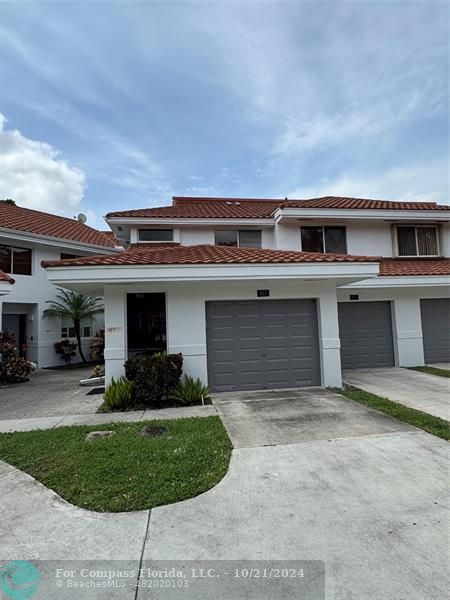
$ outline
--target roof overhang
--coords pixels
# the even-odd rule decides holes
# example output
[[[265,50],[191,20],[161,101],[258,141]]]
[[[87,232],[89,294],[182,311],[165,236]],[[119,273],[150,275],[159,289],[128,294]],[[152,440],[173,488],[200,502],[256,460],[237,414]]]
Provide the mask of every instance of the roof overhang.
[[[106,246],[93,244],[51,236],[48,236],[40,234],[34,234],[30,232],[23,232],[23,231],[0,227],[0,237],[8,238],[8,241],[14,240],[15,241],[35,244],[37,243],[42,245],[62,247],[65,249],[79,250],[97,254],[109,254],[122,251],[122,247]]]
[[[232,281],[267,280],[295,280],[311,281],[328,279],[339,281],[341,285],[355,282],[378,276],[379,262],[334,263],[329,262],[287,263],[254,264],[189,264],[163,265],[119,265],[46,267],[49,281],[57,286],[84,289],[113,284],[165,282]]]
[[[280,208],[275,211],[274,216],[277,223],[283,221],[307,219],[327,219],[369,221],[382,220],[396,222],[402,221],[409,222],[450,222],[450,207],[448,211],[436,210],[407,210],[351,209],[299,208]]]
[[[434,275],[435,276],[381,276],[376,278],[372,278],[339,286],[340,288],[359,289],[372,289],[395,288],[437,287],[444,287],[450,290],[450,275],[442,275],[438,276]]]

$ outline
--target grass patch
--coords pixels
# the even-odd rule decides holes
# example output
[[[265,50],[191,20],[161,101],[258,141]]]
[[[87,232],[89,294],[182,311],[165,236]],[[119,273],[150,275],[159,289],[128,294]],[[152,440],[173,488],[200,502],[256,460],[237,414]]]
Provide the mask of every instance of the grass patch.
[[[208,490],[217,484],[227,472],[231,453],[231,443],[219,417],[204,417],[132,423],[113,423],[96,426],[76,426],[26,432],[0,433],[0,458],[31,475],[71,503],[84,508],[102,512],[115,512],[148,509],[194,497]],[[165,427],[167,431],[161,438],[145,438],[137,435],[146,424]],[[85,441],[86,433],[98,430],[115,430],[115,435],[90,442]]]
[[[343,388],[331,388],[336,392],[346,397],[391,416],[443,439],[450,440],[450,423],[444,419],[413,409],[379,396],[375,395],[354,387],[347,387]]]
[[[450,378],[450,370],[438,368],[437,367],[425,366],[419,366],[415,367],[410,367],[407,369],[414,370],[420,372],[438,376],[448,378]]]

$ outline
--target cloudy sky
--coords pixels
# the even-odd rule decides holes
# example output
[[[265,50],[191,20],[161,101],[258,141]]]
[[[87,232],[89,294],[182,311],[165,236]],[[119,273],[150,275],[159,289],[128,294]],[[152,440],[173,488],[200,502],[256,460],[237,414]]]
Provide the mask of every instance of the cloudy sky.
[[[172,195],[216,195],[302,198],[328,194],[397,199],[449,201],[448,151],[449,2],[386,0],[264,2],[82,1],[25,2],[0,0],[0,197],[12,197],[20,204],[72,216],[82,210],[88,214],[91,225],[101,226],[106,211],[168,203]]]

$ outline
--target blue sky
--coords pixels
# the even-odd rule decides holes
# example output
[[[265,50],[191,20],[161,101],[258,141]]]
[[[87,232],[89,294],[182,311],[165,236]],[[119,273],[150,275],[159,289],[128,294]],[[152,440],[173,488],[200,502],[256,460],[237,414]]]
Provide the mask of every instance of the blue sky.
[[[170,203],[171,195],[216,195],[302,198],[328,194],[448,202],[448,146],[449,6],[447,2],[393,0],[389,1],[317,2],[132,2],[23,2],[0,2],[0,197],[12,197],[24,205],[69,215],[87,211],[91,225],[101,226],[106,211]]]

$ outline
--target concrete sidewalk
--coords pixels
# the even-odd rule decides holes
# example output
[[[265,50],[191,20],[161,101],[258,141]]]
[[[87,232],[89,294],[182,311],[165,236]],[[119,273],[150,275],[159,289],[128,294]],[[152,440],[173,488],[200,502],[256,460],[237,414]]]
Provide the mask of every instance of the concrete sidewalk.
[[[447,470],[448,448],[446,442],[423,432],[412,430],[400,433],[333,440],[316,440],[294,445],[234,450],[229,472],[216,487],[192,500],[144,511],[129,513],[96,513],[73,506],[23,472],[0,461],[0,492],[2,516],[0,524],[0,560],[57,560],[58,566],[71,565],[67,561],[84,561],[72,566],[78,569],[90,560],[92,568],[125,568],[137,570],[141,561],[210,561],[236,560],[241,567],[252,566],[244,561],[319,560],[325,562],[326,600],[401,600],[442,600],[448,587],[447,505],[448,501],[447,481],[441,476]],[[136,591],[135,587],[98,590],[91,597],[100,600],[143,600],[149,597],[145,587]],[[63,597],[59,589],[44,596],[49,600],[80,597],[75,594]],[[183,600],[198,600],[197,588],[183,590]],[[241,592],[239,596],[256,600],[262,597]],[[158,600],[169,597],[157,591],[153,597]],[[45,577],[54,582],[54,572]],[[121,563],[101,563],[116,560]]]
[[[229,473],[215,488],[191,500],[146,511],[123,514],[97,513],[74,507],[26,474],[0,461],[0,559],[21,559],[96,560],[114,560],[127,561],[135,570],[141,561],[237,560],[242,568],[245,560],[324,560],[326,575],[326,600],[425,600],[442,600],[448,590],[447,485],[448,444],[443,440],[393,420],[390,430],[364,406],[367,422],[364,432],[359,426],[352,436],[338,439],[330,437],[330,418],[327,403],[335,400],[322,398],[320,403],[310,402],[307,410],[300,410],[294,421],[314,421],[314,437],[295,444],[233,450]],[[149,589],[134,587],[91,591],[89,597],[98,600],[143,600],[149,597]],[[241,592],[231,596],[210,593],[208,597],[261,599],[261,595],[248,594],[243,579]],[[49,600],[83,597],[77,591],[71,596],[62,596],[60,590],[54,590],[44,597]],[[197,600],[201,597],[194,586],[183,590],[183,600]],[[154,600],[180,597],[162,590],[151,590]],[[341,413],[350,431],[353,417],[349,411]],[[266,428],[267,421],[251,419],[254,427]],[[253,402],[253,408],[261,413],[265,401]],[[280,594],[280,600],[298,596]],[[288,428],[292,425],[291,415],[284,425]],[[350,410],[355,403],[344,399]]]
[[[404,405],[414,409],[419,410],[450,421],[450,379],[403,368],[378,368],[376,369],[359,369],[343,371],[343,381],[347,384]]]
[[[51,429],[58,427],[77,425],[100,425],[115,422],[136,422],[141,421],[171,419],[195,417],[204,417],[217,415],[217,411],[213,405],[208,405],[204,406],[197,406],[140,411],[93,414],[79,415],[81,414],[63,416],[43,417],[23,419],[0,420],[0,433],[4,433],[16,431],[27,431],[41,429]]]
[[[322,560],[325,564],[326,600],[443,600],[448,590],[448,486],[443,474],[447,472],[448,446],[445,441],[411,428],[411,431],[334,440],[327,439],[310,441],[300,444],[260,448],[248,448],[233,451],[230,471],[215,488],[194,499],[152,510],[149,530],[143,556],[144,560],[253,560]],[[196,595],[187,591],[183,598],[194,600]],[[256,599],[243,593],[234,597]],[[259,565],[240,562],[247,567]],[[148,598],[143,592],[137,599]]]

